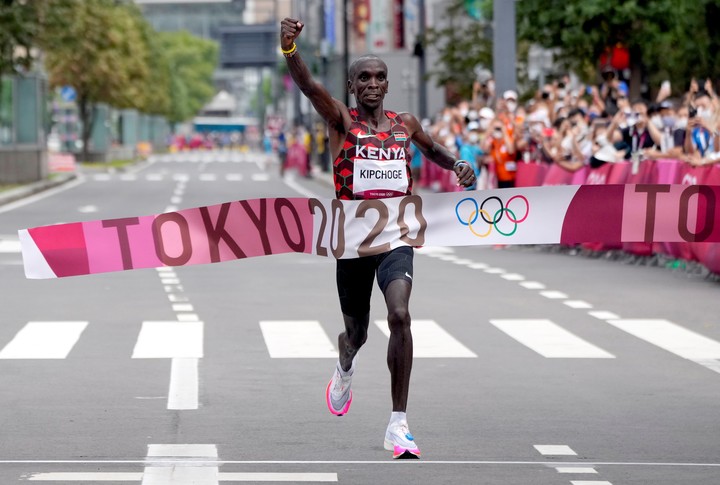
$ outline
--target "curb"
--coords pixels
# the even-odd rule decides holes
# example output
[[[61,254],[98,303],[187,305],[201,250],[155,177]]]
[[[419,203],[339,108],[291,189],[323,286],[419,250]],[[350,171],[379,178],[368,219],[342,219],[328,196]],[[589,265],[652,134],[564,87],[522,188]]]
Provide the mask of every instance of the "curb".
[[[59,186],[76,179],[78,175],[74,173],[72,174],[64,174],[52,179],[46,179],[24,185],[20,187],[6,191],[0,193],[0,206],[22,199],[46,190]]]

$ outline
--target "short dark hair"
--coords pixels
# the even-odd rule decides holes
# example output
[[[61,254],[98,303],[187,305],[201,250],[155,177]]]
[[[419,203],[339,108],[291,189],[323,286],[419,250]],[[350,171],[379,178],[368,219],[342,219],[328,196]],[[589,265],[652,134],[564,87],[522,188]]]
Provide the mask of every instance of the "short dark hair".
[[[369,60],[375,60],[379,61],[384,64],[386,63],[377,56],[372,54],[365,54],[354,61],[350,66],[348,70],[348,80],[353,81],[357,73],[358,67],[360,64]],[[385,66],[387,70],[387,65],[385,65]]]

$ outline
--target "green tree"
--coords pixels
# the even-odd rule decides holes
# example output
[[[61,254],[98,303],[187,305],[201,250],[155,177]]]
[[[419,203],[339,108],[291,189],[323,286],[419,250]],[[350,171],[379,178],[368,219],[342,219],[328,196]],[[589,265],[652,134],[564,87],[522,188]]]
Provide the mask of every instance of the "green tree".
[[[647,79],[654,87],[663,79],[670,79],[677,90],[685,87],[692,76],[718,76],[720,69],[714,54],[720,46],[720,32],[715,24],[720,10],[720,2],[716,0],[522,0],[517,4],[518,36],[546,47],[559,48],[562,60],[588,81],[595,81],[599,58],[606,48],[621,43],[630,51],[631,73],[631,94],[639,96],[642,80]]]
[[[187,31],[179,32],[165,32],[157,34],[159,44],[167,60],[172,76],[170,84],[170,95],[171,105],[168,117],[171,122],[182,122],[194,116],[205,104],[211,100],[215,92],[212,80],[213,74],[218,62],[219,49],[217,43],[194,36]]]
[[[438,51],[440,56],[439,63],[432,69],[428,71],[428,78],[434,78],[438,86],[452,86],[463,98],[469,98],[472,93],[472,86],[476,77],[474,71],[477,66],[492,67],[492,45],[491,40],[486,34],[488,27],[486,23],[482,21],[473,20],[468,13],[466,0],[455,0],[447,8],[443,26],[439,28],[428,28],[426,36],[426,44],[435,47]]]
[[[53,0],[54,8],[44,22],[41,44],[46,53],[45,62],[52,86],[71,85],[77,93],[77,100],[80,118],[82,122],[83,159],[87,160],[89,149],[88,143],[93,123],[95,103],[104,103],[121,108],[142,108],[145,87],[149,78],[148,45],[143,41],[142,28],[131,6],[109,0]]]

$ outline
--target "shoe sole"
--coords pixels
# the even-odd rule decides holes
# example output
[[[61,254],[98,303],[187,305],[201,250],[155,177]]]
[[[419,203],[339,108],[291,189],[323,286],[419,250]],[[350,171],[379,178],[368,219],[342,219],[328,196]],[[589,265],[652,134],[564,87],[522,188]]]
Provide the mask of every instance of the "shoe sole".
[[[352,401],[353,396],[352,394],[352,390],[349,391],[349,396],[348,400],[340,411],[335,410],[332,405],[330,397],[330,387],[332,383],[332,378],[326,388],[326,403],[329,410],[333,415],[338,416],[342,416],[348,412]]]
[[[396,446],[390,441],[386,439],[384,442],[384,449],[389,451],[393,451],[393,459],[419,459],[421,454],[420,449],[408,449]]]

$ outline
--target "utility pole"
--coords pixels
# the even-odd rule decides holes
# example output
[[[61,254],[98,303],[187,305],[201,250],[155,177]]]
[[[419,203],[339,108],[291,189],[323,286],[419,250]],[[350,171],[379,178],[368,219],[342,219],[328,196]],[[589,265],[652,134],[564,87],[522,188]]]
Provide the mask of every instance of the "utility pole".
[[[500,97],[505,90],[517,90],[516,69],[516,11],[515,0],[493,0],[494,17],[493,28],[493,71],[497,93]]]
[[[416,52],[418,55],[418,94],[419,98],[418,105],[418,113],[421,120],[427,117],[427,89],[425,75],[426,77],[426,56],[425,49],[426,19],[425,0],[418,0],[418,18],[419,26],[418,33],[419,49],[416,44]]]
[[[350,96],[347,88],[349,77],[348,79],[349,61],[349,27],[348,0],[342,0],[342,15],[344,28],[343,31],[343,55],[344,77],[343,92],[344,90],[344,102],[346,106],[350,106]]]

